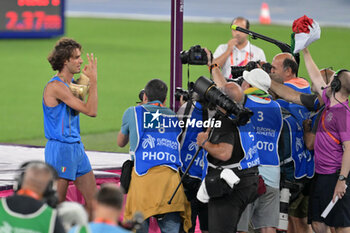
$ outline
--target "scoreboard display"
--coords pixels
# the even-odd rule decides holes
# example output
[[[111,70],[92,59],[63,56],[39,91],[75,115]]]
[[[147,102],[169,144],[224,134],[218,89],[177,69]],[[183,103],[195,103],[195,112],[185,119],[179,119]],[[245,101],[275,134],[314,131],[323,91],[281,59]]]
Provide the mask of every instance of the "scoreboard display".
[[[45,38],[59,36],[64,34],[64,0],[0,0],[0,38]]]

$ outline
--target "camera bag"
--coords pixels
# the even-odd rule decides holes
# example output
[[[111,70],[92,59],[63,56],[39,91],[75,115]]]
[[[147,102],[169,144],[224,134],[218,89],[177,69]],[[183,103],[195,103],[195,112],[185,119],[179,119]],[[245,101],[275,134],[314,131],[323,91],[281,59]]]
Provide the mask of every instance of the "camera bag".
[[[232,190],[225,180],[223,180],[220,176],[221,173],[223,169],[221,168],[211,168],[206,176],[205,181],[206,189],[209,197],[212,198],[216,198],[224,196],[225,194],[229,194]]]
[[[120,183],[121,185],[124,189],[125,193],[128,193],[129,185],[130,185],[131,177],[132,170],[134,166],[134,161],[132,160],[127,160],[123,163],[122,167],[120,179]]]

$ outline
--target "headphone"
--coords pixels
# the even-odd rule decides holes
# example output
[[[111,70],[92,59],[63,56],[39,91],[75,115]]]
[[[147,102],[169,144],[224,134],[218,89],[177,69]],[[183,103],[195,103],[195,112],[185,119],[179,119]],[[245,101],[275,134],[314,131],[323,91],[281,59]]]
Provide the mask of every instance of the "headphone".
[[[13,187],[14,192],[17,193],[21,188],[23,184],[24,177],[27,170],[29,166],[36,165],[45,166],[50,172],[52,177],[49,181],[47,185],[43,194],[43,201],[51,207],[55,209],[58,203],[58,199],[56,190],[54,186],[54,182],[58,177],[57,171],[50,165],[42,161],[37,160],[39,161],[33,160],[35,161],[31,161],[23,163],[20,167],[20,173],[15,179],[15,183]]]
[[[346,71],[349,72],[349,70],[345,69],[341,69],[337,71],[336,72],[332,81],[330,85],[332,92],[336,93],[336,92],[340,91],[342,84],[340,79],[339,78],[339,77],[341,73]]]

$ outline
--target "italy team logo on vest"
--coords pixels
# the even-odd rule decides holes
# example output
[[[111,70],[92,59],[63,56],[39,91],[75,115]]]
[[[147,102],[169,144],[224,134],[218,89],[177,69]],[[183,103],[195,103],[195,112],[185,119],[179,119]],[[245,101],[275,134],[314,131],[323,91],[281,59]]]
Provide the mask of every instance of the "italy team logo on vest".
[[[138,106],[134,108],[136,123],[137,121],[137,128],[138,140],[135,152],[135,170],[138,175],[143,175],[147,173],[150,168],[161,165],[170,167],[176,171],[181,165],[179,155],[180,145],[179,147],[178,137],[181,131],[177,124],[173,123],[177,121],[177,116],[163,115],[158,109],[152,112],[147,109],[143,106]],[[155,118],[146,124],[145,123],[149,118],[146,119],[144,116],[151,116]],[[168,126],[164,127],[160,122],[170,122]],[[152,127],[150,123],[151,123],[155,121]]]
[[[291,155],[294,162],[294,176],[297,180],[305,176],[309,178],[313,177],[314,173],[314,158],[312,155],[305,147],[303,136],[303,130],[301,125],[299,124],[297,119],[293,115],[289,115],[284,118],[284,123],[287,124],[289,130],[291,147]]]

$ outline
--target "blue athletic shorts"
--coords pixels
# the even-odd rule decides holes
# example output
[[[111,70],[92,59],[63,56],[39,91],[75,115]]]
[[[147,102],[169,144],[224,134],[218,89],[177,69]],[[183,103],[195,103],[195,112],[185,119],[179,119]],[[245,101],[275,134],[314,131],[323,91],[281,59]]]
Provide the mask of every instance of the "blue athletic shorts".
[[[72,143],[65,143],[53,140],[49,140],[46,145],[45,150],[45,161],[56,169],[59,177],[69,180],[76,180],[76,178],[81,176],[91,171],[91,166],[88,158],[86,154],[84,149],[84,145],[80,142]]]

